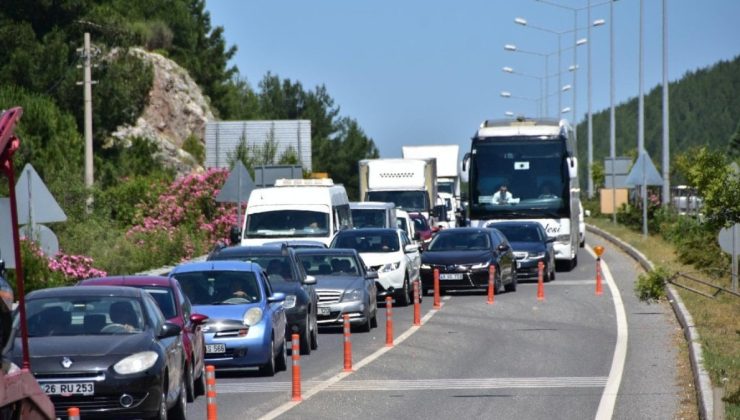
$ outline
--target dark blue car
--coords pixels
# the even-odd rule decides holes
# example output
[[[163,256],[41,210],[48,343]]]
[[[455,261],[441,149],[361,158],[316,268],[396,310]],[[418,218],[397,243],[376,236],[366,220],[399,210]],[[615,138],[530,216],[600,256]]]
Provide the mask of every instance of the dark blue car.
[[[547,282],[555,279],[555,260],[553,247],[554,237],[548,237],[542,225],[533,221],[508,221],[504,222],[497,222],[487,225],[497,229],[506,236],[513,249],[517,262],[517,273],[519,278],[526,279],[538,279],[538,264],[541,260],[544,264],[543,281]]]

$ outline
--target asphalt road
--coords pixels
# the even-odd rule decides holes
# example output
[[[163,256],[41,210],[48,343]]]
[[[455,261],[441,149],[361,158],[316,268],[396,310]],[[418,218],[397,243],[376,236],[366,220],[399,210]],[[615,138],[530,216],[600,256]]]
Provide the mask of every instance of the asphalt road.
[[[379,327],[368,333],[352,333],[354,372],[343,373],[343,338],[341,328],[321,330],[318,350],[301,358],[303,402],[291,403],[291,371],[281,372],[270,378],[259,377],[256,372],[217,373],[217,402],[219,419],[258,418],[408,418],[591,419],[597,417],[621,419],[674,419],[679,391],[675,385],[676,352],[672,346],[672,334],[677,326],[668,306],[648,306],[635,300],[631,283],[636,279],[638,267],[624,255],[608,248],[604,258],[605,275],[620,292],[627,329],[618,332],[619,305],[613,298],[611,288],[605,281],[603,296],[595,296],[595,259],[586,249],[579,250],[579,264],[572,272],[557,272],[557,280],[545,284],[545,301],[536,300],[537,282],[521,283],[516,292],[497,295],[493,306],[486,303],[485,291],[444,294],[442,309],[432,310],[432,297],[425,297],[422,306],[423,326],[412,327],[413,307],[393,308],[395,346],[385,347],[385,312],[379,312]],[[189,405],[189,419],[204,419],[207,411],[204,396]],[[589,237],[589,245],[599,244],[598,238]],[[609,389],[619,389],[617,396]]]

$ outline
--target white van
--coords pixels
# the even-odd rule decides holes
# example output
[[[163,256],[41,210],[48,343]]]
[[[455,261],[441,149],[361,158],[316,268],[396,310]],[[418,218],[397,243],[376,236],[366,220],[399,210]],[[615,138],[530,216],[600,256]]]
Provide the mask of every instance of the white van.
[[[336,232],[343,229],[351,228],[352,224],[348,198],[345,189],[342,185],[335,185],[331,179],[280,179],[275,182],[275,187],[254,189],[250,195],[246,211],[246,215],[242,229],[241,245],[257,246],[278,240],[307,239],[319,241],[328,245]]]

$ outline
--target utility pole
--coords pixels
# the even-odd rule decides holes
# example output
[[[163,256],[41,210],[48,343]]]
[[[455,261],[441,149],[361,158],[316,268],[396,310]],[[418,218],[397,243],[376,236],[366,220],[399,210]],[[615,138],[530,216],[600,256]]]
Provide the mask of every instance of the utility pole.
[[[85,166],[84,179],[86,188],[91,189],[94,181],[93,172],[93,149],[92,126],[92,96],[91,85],[97,82],[91,80],[91,58],[90,33],[84,32],[84,45],[82,50],[83,64],[83,72],[84,80],[76,83],[83,86],[84,112],[85,157]],[[88,214],[91,210],[92,200],[92,194],[87,198]]]
[[[662,38],[663,49],[662,53],[663,69],[662,81],[663,83],[662,97],[663,113],[663,149],[663,160],[662,164],[663,174],[662,203],[663,207],[667,208],[670,204],[670,153],[669,130],[669,85],[668,76],[667,43],[668,39],[667,34],[667,1],[663,0],[662,5]]]

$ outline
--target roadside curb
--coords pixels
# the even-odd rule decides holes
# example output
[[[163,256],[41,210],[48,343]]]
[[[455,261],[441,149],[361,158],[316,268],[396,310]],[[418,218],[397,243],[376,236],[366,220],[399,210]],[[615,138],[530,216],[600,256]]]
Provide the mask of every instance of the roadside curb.
[[[686,308],[677,291],[671,284],[666,284],[666,290],[670,303],[683,330],[686,339],[690,345],[689,350],[691,364],[697,396],[699,400],[699,412],[701,419],[710,420],[714,418],[712,385],[709,375],[702,363],[703,357],[699,334],[692,317]],[[645,255],[627,243],[600,228],[587,224],[587,230],[600,236],[616,245],[639,263],[646,272],[653,269],[654,265]]]

